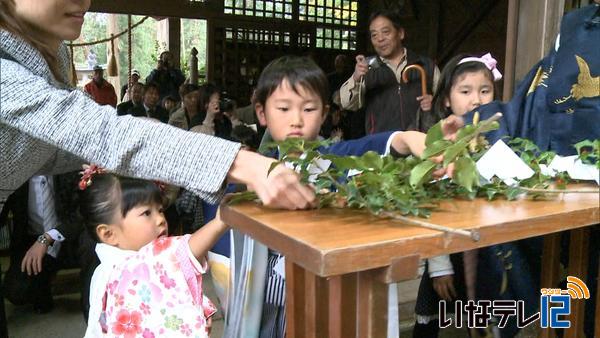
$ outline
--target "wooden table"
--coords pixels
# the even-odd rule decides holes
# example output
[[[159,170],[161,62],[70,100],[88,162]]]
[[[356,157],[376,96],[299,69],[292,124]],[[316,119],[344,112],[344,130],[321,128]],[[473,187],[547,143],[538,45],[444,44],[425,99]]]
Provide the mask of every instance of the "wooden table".
[[[551,234],[573,229],[571,253],[577,257],[569,272],[584,278],[587,249],[585,245],[587,226],[600,223],[599,195],[595,194],[562,194],[550,201],[533,201],[527,200],[511,201],[499,200],[490,202],[482,199],[472,201],[458,200],[445,202],[426,222],[454,228],[480,231],[481,240],[475,242],[469,238],[403,224],[396,221],[379,219],[362,211],[342,209],[327,209],[304,211],[271,210],[252,203],[221,206],[221,214],[224,221],[268,246],[286,255],[287,337],[385,337],[387,325],[387,283],[416,278],[420,259],[472,249],[535,236]],[[558,257],[553,255],[552,265],[544,266],[542,286],[558,278]],[[551,236],[545,243],[545,254],[557,255],[559,247],[558,236]],[[582,311],[583,301],[573,303],[574,311]],[[578,319],[571,331],[582,330]]]

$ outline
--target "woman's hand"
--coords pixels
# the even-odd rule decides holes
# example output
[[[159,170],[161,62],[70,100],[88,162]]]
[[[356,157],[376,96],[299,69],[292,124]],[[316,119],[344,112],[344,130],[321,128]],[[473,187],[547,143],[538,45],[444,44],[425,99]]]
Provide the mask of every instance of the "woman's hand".
[[[276,208],[290,209],[291,210],[312,208],[316,206],[316,199],[314,190],[310,187],[301,183],[299,175],[295,172],[282,165],[278,165],[269,174],[268,172],[274,160],[252,152],[240,150],[229,173],[229,178],[237,182],[246,184],[248,188],[256,193],[265,206]]]

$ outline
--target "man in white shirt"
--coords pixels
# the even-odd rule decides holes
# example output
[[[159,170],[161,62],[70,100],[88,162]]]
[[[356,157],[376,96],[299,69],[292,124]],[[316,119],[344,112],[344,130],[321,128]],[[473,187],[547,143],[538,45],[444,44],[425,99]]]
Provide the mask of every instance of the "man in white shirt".
[[[11,265],[5,277],[4,284],[6,298],[16,304],[32,303],[36,313],[44,313],[49,312],[53,306],[50,281],[59,268],[58,254],[61,245],[65,238],[57,228],[59,224],[56,206],[56,196],[54,188],[54,180],[52,176],[34,176],[22,189],[20,195],[16,194],[15,198],[14,229],[11,237]]]

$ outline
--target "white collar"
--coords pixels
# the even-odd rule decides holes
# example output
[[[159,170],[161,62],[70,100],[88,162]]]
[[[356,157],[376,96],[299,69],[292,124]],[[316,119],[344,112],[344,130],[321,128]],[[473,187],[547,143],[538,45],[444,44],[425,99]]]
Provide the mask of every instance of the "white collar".
[[[136,254],[138,252],[131,250],[124,250],[107,244],[101,243],[97,243],[95,249],[95,250],[99,258],[101,263],[109,263],[115,264],[120,262]]]

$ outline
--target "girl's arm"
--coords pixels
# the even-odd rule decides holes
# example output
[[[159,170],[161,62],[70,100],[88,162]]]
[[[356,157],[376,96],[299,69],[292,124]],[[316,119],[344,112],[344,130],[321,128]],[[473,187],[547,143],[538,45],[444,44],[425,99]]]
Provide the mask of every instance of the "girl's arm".
[[[207,253],[228,228],[228,227],[220,218],[220,210],[217,210],[215,218],[203,226],[192,234],[188,242],[188,244],[193,255],[199,260],[206,256]]]
[[[425,149],[425,144],[426,134],[418,131],[407,131],[395,134],[391,145],[399,154],[406,155],[410,154],[421,157]],[[451,139],[455,138],[457,132],[464,124],[463,120],[454,116],[450,116],[443,121],[442,126],[442,131],[446,139]]]

